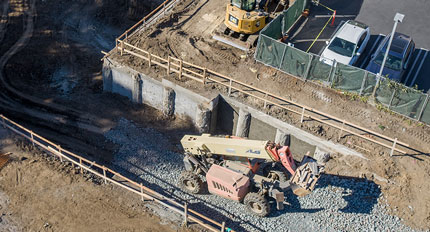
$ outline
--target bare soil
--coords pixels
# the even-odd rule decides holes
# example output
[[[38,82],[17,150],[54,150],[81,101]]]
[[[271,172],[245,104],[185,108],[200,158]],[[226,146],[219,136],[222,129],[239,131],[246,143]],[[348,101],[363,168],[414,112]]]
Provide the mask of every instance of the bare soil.
[[[306,82],[255,62],[249,54],[246,59],[241,58],[244,52],[221,44],[211,39],[213,30],[223,21],[226,1],[222,0],[210,0],[193,1],[189,0],[180,3],[170,15],[156,25],[131,37],[128,42],[162,57],[172,56],[216,71],[246,83],[271,92],[307,106],[349,121],[388,136],[397,138],[401,141],[408,143],[414,148],[424,153],[430,152],[430,127],[407,119],[399,115],[384,111],[360,100],[352,100],[348,96],[331,89],[320,86],[318,83]],[[389,151],[378,146],[355,138],[350,135],[346,135],[339,139],[339,131],[313,121],[300,124],[300,118],[275,109],[271,109],[266,112],[321,137],[337,142],[364,153],[369,161],[336,155],[328,167],[329,173],[370,178],[382,186],[383,192],[387,198],[393,213],[404,219],[412,226],[416,228],[430,228],[430,197],[424,193],[430,190],[430,185],[427,181],[430,177],[430,157],[425,154],[415,154],[404,156],[389,156]],[[115,60],[158,78],[166,78],[165,73],[156,68],[148,69],[143,60],[127,55],[121,56],[117,53],[113,53],[111,57]],[[173,74],[169,79],[197,92],[225,92],[224,88],[213,86],[202,89],[201,85],[191,80],[178,80]],[[251,105],[260,106],[240,95],[235,96]]]
[[[69,165],[62,164],[57,160],[39,151],[25,152],[21,149],[23,143],[13,136],[9,136],[7,131],[2,128],[0,131],[1,153],[11,152],[10,161],[0,171],[0,231],[7,231],[177,231],[182,229],[170,221],[161,219],[154,215],[150,209],[134,195],[129,192],[112,185],[105,185],[100,181],[80,174],[78,169],[73,168]]]

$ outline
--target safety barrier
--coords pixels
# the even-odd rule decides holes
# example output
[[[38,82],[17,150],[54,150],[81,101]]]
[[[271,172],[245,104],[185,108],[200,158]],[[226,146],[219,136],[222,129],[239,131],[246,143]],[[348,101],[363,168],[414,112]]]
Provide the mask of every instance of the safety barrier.
[[[31,142],[33,146],[37,146],[59,158],[60,162],[70,162],[74,166],[80,167],[80,171],[83,175],[84,171],[85,171],[93,174],[98,177],[103,179],[105,184],[109,182],[140,196],[142,201],[147,200],[153,201],[178,213],[184,217],[184,223],[190,222],[194,222],[211,231],[228,231],[235,232],[230,228],[226,227],[225,222],[220,223],[209,218],[201,214],[194,210],[190,209],[187,203],[182,204],[155,191],[141,184],[131,180],[117,172],[116,172],[109,168],[75,154],[48,140],[34,132],[24,127],[2,115],[0,115],[2,126],[27,139]],[[115,177],[121,180],[115,180],[109,176]]]
[[[392,111],[414,120],[430,124],[430,113],[429,94],[425,94],[420,91],[392,81],[382,77],[380,82],[378,83],[376,75],[365,70],[349,65],[344,65],[308,52],[320,35],[324,28],[306,51],[302,51],[286,44],[280,41],[280,38],[293,27],[294,23],[302,16],[298,13],[300,9],[305,9],[302,6],[307,4],[306,0],[297,0],[290,8],[278,16],[267,26],[260,32],[255,58],[257,61],[303,80],[310,80],[321,84],[326,87],[340,90],[365,99],[370,96],[378,103]],[[333,12],[326,25],[330,22],[335,15],[335,10],[329,8],[318,2],[318,4]]]

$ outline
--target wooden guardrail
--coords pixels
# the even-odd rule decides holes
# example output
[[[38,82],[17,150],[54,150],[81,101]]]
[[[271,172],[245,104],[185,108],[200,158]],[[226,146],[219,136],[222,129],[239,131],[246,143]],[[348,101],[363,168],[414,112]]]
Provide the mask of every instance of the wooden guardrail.
[[[80,167],[80,172],[84,174],[84,170],[97,176],[103,179],[105,184],[109,182],[140,196],[142,201],[147,200],[151,200],[180,214],[184,217],[184,222],[194,222],[211,231],[218,232],[230,231],[235,232],[230,228],[226,227],[225,222],[220,223],[192,209],[190,209],[187,203],[182,204],[155,191],[122,175],[116,171],[73,153],[52,142],[32,131],[24,127],[2,115],[0,115],[2,126],[27,139],[35,146],[37,146],[59,158],[60,162],[69,162],[73,165]],[[115,180],[108,176],[114,176],[120,180]]]
[[[123,40],[118,39],[118,45],[115,49],[122,55],[128,54],[139,58],[147,62],[149,67],[153,67],[157,66],[166,69],[167,76],[173,73],[177,73],[179,79],[186,77],[203,84],[217,84],[227,87],[229,96],[233,91],[237,91],[261,101],[264,109],[269,104],[299,115],[301,118],[301,123],[303,123],[305,118],[317,121],[326,125],[330,126],[339,130],[339,138],[348,133],[382,146],[391,150],[391,156],[395,150],[403,154],[407,154],[407,152],[398,148],[400,146],[410,148],[409,144],[400,141],[396,138],[392,138],[334,116],[325,113],[310,107],[292,101],[280,96],[250,85],[209,69],[196,65],[171,56],[164,58],[132,45]]]

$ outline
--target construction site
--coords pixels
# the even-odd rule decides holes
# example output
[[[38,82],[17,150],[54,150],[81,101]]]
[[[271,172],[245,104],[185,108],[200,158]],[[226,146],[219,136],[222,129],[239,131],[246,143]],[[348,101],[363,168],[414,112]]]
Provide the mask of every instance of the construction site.
[[[387,0],[378,2],[326,0],[255,1],[227,0],[88,0],[74,1],[0,0],[0,78],[2,91],[0,97],[0,231],[430,231],[430,131],[430,111],[427,50],[423,47],[430,46],[426,35],[429,5],[418,0],[394,4]],[[406,15],[397,30],[412,36],[416,45],[401,84],[365,70],[393,25],[392,16],[397,11]],[[357,20],[370,26],[370,40],[355,64],[324,64],[322,52],[347,20]],[[413,19],[413,13],[421,13],[424,19]],[[374,8],[387,10],[374,13]]]

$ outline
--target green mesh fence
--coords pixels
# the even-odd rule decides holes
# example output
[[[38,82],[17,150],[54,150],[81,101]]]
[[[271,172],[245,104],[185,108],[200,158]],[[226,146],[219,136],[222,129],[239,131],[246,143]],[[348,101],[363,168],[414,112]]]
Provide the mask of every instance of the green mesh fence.
[[[408,88],[399,85],[396,89],[393,99],[391,100],[391,104],[390,109],[398,113],[408,116],[408,117],[416,119],[422,108],[425,102],[426,95],[418,91]]]
[[[330,75],[332,67],[332,66],[320,61],[320,57],[316,56],[313,56],[310,69],[308,74],[307,79],[311,80],[327,82],[330,80]]]
[[[335,70],[333,83],[333,87],[338,89],[345,90],[351,92],[360,93],[360,92],[366,72],[364,70],[351,66],[338,63]]]
[[[393,95],[395,88],[392,87],[390,83],[389,79],[383,78],[381,78],[379,86],[376,91],[375,93],[375,97],[378,102],[388,107],[390,103],[390,101]]]
[[[310,64],[310,60],[313,59],[311,55],[298,49],[288,46],[285,47],[288,49],[286,49],[280,69],[290,74],[300,77],[305,77],[307,69]]]
[[[427,105],[424,110],[422,115],[421,120],[422,121],[428,124],[430,124],[430,102],[428,102]]]
[[[290,6],[285,12],[284,10],[283,15],[284,15],[283,20],[282,31],[285,32],[289,30],[294,23],[300,16],[303,11],[307,5],[308,1],[306,0],[297,0],[292,4],[294,5]]]
[[[272,66],[276,68],[279,68],[284,50],[286,47],[286,45],[282,43],[275,41],[272,39],[268,37],[264,36],[260,36],[260,39],[258,52],[256,56],[256,59],[264,63],[264,64]]]
[[[377,76],[375,74],[371,73],[367,73],[366,79],[363,85],[363,89],[361,91],[362,95],[365,96],[369,96],[373,94],[374,89],[376,85],[377,80]]]
[[[265,35],[276,40],[280,39],[282,36],[282,26],[283,14],[280,14],[274,19],[264,28],[262,30],[260,33],[260,38],[261,36],[261,35]]]

